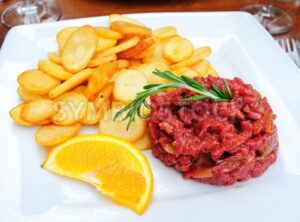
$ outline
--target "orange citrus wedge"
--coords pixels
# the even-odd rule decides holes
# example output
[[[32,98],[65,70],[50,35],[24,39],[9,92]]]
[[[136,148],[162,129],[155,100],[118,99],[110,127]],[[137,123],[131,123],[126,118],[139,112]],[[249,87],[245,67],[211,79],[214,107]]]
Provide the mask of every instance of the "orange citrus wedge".
[[[75,137],[53,149],[50,153],[42,165],[43,168],[58,174],[84,181],[94,186],[103,194],[111,198],[117,202],[130,208],[141,214],[145,211],[151,199],[153,188],[153,180],[151,168],[147,160],[141,151],[133,145],[125,140],[110,136],[97,134],[99,135],[86,135]]]

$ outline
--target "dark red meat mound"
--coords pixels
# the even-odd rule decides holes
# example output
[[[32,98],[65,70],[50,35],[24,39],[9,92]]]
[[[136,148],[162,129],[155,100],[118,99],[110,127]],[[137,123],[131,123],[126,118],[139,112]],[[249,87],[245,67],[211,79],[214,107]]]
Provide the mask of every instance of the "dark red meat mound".
[[[211,100],[199,101],[182,102],[182,99],[196,94],[184,89],[177,89],[173,91],[157,94],[151,96],[151,107],[152,113],[148,124],[153,143],[152,148],[153,155],[158,158],[168,166],[174,167],[183,174],[184,178],[191,178],[206,183],[218,185],[230,185],[238,181],[243,181],[253,177],[260,176],[276,159],[278,147],[278,139],[276,126],[274,124],[275,116],[266,98],[262,98],[260,94],[250,85],[244,83],[239,77],[232,80],[227,80],[233,95],[233,99],[228,102],[216,102]],[[225,91],[224,83],[221,78],[215,77],[195,79],[209,89],[213,83]]]

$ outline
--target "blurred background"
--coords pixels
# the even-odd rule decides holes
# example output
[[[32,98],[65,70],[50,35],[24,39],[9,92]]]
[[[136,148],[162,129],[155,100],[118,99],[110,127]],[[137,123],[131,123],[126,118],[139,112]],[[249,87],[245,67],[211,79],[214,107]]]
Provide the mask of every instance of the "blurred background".
[[[281,20],[279,25],[284,27],[276,27],[266,28],[277,38],[284,38],[286,37],[300,39],[300,0],[263,0],[259,1],[251,0],[44,0],[27,0],[23,1],[9,0],[0,0],[1,21],[0,28],[0,45],[1,45],[10,26],[14,26],[15,24],[22,23],[22,13],[31,14],[30,19],[26,15],[25,23],[39,22],[70,19],[106,15],[113,13],[130,13],[153,12],[189,12],[218,11],[234,11],[245,10],[255,14],[259,21],[266,25],[270,17],[269,13],[280,18]],[[35,13],[45,11],[41,6],[45,6],[46,12],[38,18]]]

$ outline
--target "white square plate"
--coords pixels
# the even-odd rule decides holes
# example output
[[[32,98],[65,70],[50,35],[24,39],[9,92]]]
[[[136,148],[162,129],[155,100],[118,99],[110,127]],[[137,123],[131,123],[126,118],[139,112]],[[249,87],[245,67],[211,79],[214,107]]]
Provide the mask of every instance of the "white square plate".
[[[8,34],[1,50],[0,59],[0,205],[0,221],[21,222],[52,222],[83,221],[88,222],[123,221],[170,221],[177,222],[188,221],[192,222],[207,221],[284,221],[300,221],[299,203],[300,197],[300,154],[299,135],[300,117],[298,111],[300,107],[300,71],[284,53],[269,34],[260,26],[252,16],[241,12],[229,12],[227,13],[177,13],[133,14],[129,16],[137,19],[153,28],[169,25],[176,26],[180,34],[192,40],[195,46],[210,45],[214,51],[209,59],[221,76],[228,77],[237,76],[250,83],[264,95],[268,97],[269,101],[278,117],[276,121],[279,130],[280,148],[277,161],[260,177],[228,187],[218,187],[195,182],[191,180],[183,180],[180,174],[165,166],[158,160],[153,158],[150,151],[144,152],[150,161],[154,173],[155,185],[153,200],[145,214],[140,216],[128,209],[117,205],[99,194],[96,190],[85,184],[52,174],[39,167],[45,157],[46,151],[35,143],[34,136],[35,128],[27,128],[16,126],[7,114],[11,108],[21,102],[16,92],[18,74],[24,70],[36,67],[38,60],[46,57],[47,52],[56,50],[55,38],[57,31],[64,27],[85,24],[98,25],[108,25],[108,17],[88,18],[44,24],[22,26],[12,29]],[[97,132],[97,128],[91,128],[84,132]]]

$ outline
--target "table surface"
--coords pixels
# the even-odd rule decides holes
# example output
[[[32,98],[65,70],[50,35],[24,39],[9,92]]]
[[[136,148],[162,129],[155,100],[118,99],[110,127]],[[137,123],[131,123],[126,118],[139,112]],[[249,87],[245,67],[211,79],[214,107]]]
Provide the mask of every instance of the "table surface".
[[[62,11],[62,20],[75,18],[79,18],[97,16],[106,15],[114,13],[129,13],[152,12],[176,12],[191,11],[195,12],[208,11],[236,11],[245,6],[256,3],[271,3],[289,13],[292,17],[295,23],[293,29],[286,34],[280,36],[276,36],[276,38],[287,37],[300,38],[300,2],[296,3],[291,3],[267,0],[193,0],[60,0],[56,0]],[[1,24],[0,27],[0,46],[1,46],[8,30],[8,29]],[[17,0],[7,0],[0,4],[0,11],[16,1]]]

